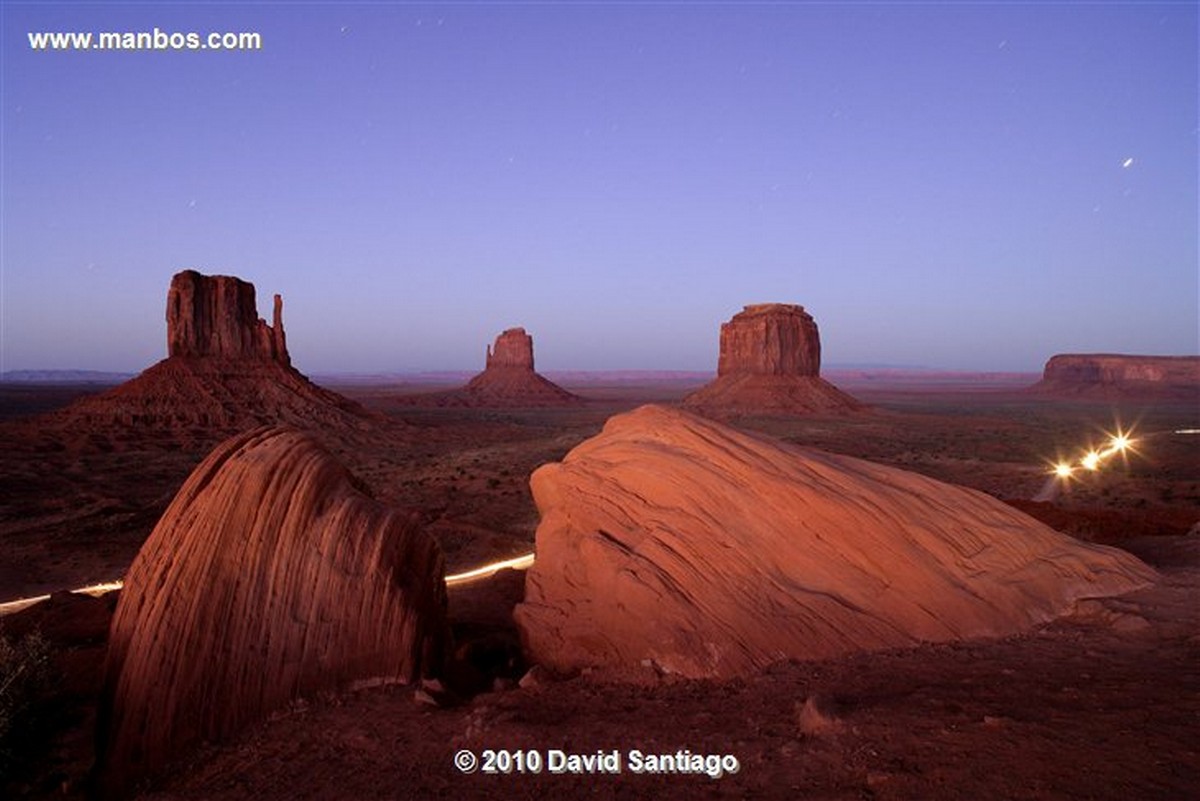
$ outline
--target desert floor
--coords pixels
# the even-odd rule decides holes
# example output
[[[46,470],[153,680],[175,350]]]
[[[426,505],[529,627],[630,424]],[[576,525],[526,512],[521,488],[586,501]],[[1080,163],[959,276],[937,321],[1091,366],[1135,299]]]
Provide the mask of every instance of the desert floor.
[[[1200,437],[1175,431],[1200,428],[1196,405],[1039,400],[1016,391],[1018,383],[905,381],[840,385],[874,407],[874,414],[848,418],[740,419],[736,424],[783,440],[872,459],[992,493],[1073,536],[1127,548],[1162,572],[1158,585],[1123,598],[1082,604],[1078,614],[1018,637],[912,648],[825,661],[781,664],[753,678],[721,684],[645,676],[636,685],[608,686],[586,677],[524,676],[509,612],[522,594],[522,574],[510,571],[450,592],[450,613],[460,647],[463,692],[440,707],[418,701],[412,687],[378,688],[307,700],[229,742],[206,746],[145,790],[145,799],[657,797],[868,798],[1189,798],[1200,793]],[[590,401],[581,409],[512,411],[411,407],[402,395],[431,388],[387,384],[331,386],[396,421],[389,434],[364,443],[327,443],[379,498],[417,510],[443,544],[451,573],[530,550],[538,517],[528,490],[528,473],[597,432],[609,415],[648,402],[675,402],[694,385],[684,381],[568,385]],[[0,386],[0,519],[0,601],[119,578],[184,478],[207,451],[129,441],[116,448],[83,432],[45,434],[24,415],[53,409],[87,388]],[[58,680],[43,700],[0,796],[82,798],[107,625],[116,594],[98,599],[65,594],[0,621],[10,635],[38,628],[52,641]],[[463,775],[452,764],[457,751],[495,749],[674,753],[735,755],[740,771],[726,776],[483,774]],[[1075,457],[1120,425],[1134,430],[1136,451],[1077,481],[1050,502],[1031,502],[1046,486],[1050,461]]]

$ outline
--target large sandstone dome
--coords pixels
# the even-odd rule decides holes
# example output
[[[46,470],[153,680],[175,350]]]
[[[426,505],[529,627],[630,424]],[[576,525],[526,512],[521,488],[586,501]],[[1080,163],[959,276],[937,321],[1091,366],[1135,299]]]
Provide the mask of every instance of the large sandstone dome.
[[[531,659],[562,671],[591,667],[621,670],[644,665],[688,677],[728,677],[746,674],[778,660],[824,658],[847,652],[1018,632],[1069,611],[1075,599],[1124,593],[1154,580],[1154,571],[1123,551],[1073,540],[983,493],[862,460],[768,441],[680,410],[647,406],[610,419],[601,433],[532,475],[531,486],[542,519],[536,534],[536,562],[526,576],[526,598],[514,613]]]
[[[406,682],[440,667],[446,640],[444,565],[440,549],[409,515],[368,498],[351,475],[309,436],[292,430],[266,427],[231,438],[211,453],[189,477],[132,563],[112,624],[98,732],[98,767],[101,787],[110,795],[155,772],[200,741],[221,739],[294,699],[363,679]]]
[[[854,413],[864,409],[862,404],[820,377],[820,338],[816,322],[800,305],[769,303],[749,305],[721,326],[717,378],[684,398],[683,406],[716,416],[747,414],[788,415],[821,413],[830,414]]]

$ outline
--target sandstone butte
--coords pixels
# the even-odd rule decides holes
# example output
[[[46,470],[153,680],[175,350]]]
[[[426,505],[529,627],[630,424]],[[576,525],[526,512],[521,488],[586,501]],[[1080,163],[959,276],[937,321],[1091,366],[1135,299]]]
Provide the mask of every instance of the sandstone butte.
[[[190,444],[213,443],[230,434],[264,424],[283,423],[305,428],[367,429],[370,413],[352,401],[315,385],[291,365],[282,318],[282,297],[275,295],[272,326],[258,317],[254,285],[233,276],[207,276],[189,269],[173,276],[168,293],[166,313],[168,356],[129,381],[109,391],[83,399],[39,421],[39,426],[80,431],[117,441],[163,436]]]
[[[536,408],[570,406],[582,403],[583,399],[550,381],[535,371],[532,338],[523,328],[518,327],[506,330],[497,336],[494,345],[487,347],[484,371],[476,375],[461,389],[412,397],[411,402],[424,405],[455,406],[490,408]]]
[[[864,410],[862,404],[820,377],[820,339],[816,322],[800,305],[771,303],[747,306],[721,327],[717,378],[684,398],[683,406],[709,414],[764,414],[787,415],[817,413],[843,414]]]
[[[1155,571],[1125,552],[1068,538],[986,494],[862,460],[771,441],[677,409],[645,406],[610,419],[601,433],[533,473],[530,483],[541,520],[536,533],[536,562],[526,575],[526,596],[514,614],[530,660],[562,672],[591,668],[618,674],[644,666],[690,678],[725,678],[746,675],[778,660],[826,658],[845,653],[1019,632],[1068,612],[1077,599],[1126,593],[1154,581]]]
[[[1033,392],[1044,395],[1083,398],[1158,397],[1200,400],[1200,356],[1159,356],[1104,354],[1058,354],[1049,359],[1045,366],[1042,380],[1031,388]]]
[[[97,784],[103,796],[118,796],[140,778],[153,775],[192,746],[224,738],[295,699],[358,681],[407,682],[441,668],[447,638],[443,556],[438,546],[409,515],[369,499],[355,479],[308,435],[281,427],[264,427],[237,436],[219,445],[187,479],[132,564],[112,622],[98,726]]]

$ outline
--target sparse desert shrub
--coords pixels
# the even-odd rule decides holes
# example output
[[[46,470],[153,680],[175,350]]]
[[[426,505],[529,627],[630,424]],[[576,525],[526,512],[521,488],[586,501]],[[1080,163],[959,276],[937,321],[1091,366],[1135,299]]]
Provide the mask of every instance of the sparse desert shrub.
[[[50,644],[37,632],[33,632],[16,641],[0,634],[0,777],[8,777],[14,764],[14,753],[25,732],[31,726],[38,696],[48,683],[50,674]]]

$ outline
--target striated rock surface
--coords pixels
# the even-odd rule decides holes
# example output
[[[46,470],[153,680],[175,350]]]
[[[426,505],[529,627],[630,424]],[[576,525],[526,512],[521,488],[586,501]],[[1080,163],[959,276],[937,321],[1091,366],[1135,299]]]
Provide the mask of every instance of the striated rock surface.
[[[173,276],[167,300],[168,357],[112,390],[83,399],[37,422],[38,428],[47,433],[59,432],[66,437],[86,437],[109,449],[160,441],[187,448],[212,445],[234,433],[263,425],[283,423],[301,428],[355,432],[377,428],[386,422],[347,398],[317,386],[291,365],[283,324],[281,298],[276,296],[272,326],[257,316],[254,285],[232,276],[205,276],[189,269]]]
[[[505,330],[496,339],[494,345],[487,348],[484,371],[476,375],[461,389],[413,396],[405,400],[415,404],[450,407],[522,408],[570,406],[582,403],[583,399],[550,381],[535,371],[532,337],[519,327]]]
[[[1035,393],[1068,397],[1082,397],[1109,398],[1126,396],[1141,397],[1170,397],[1200,400],[1200,356],[1159,356],[1100,354],[1060,354],[1052,357],[1045,366],[1042,380],[1031,388]]]
[[[863,409],[862,404],[820,377],[820,341],[816,322],[801,306],[789,304],[758,304],[748,306],[721,326],[718,378],[683,399],[684,406],[712,414],[790,414],[855,412]]]
[[[780,659],[821,659],[848,652],[1019,632],[1069,611],[1076,599],[1128,592],[1155,579],[1154,571],[1125,552],[1068,538],[988,495],[883,465],[758,438],[680,410],[649,406],[611,418],[601,433],[533,474],[530,484],[542,519],[536,533],[536,562],[526,575],[526,598],[514,613],[530,658],[562,672],[591,667],[619,672],[645,666],[693,678],[742,676]]]
[[[444,566],[440,549],[410,516],[366,497],[353,477],[310,437],[289,429],[265,427],[229,439],[212,452],[186,481],[132,564],[113,619],[98,730],[98,780],[106,795],[118,794],[141,777],[151,775],[197,743],[224,738],[294,699],[362,680],[407,682],[440,668],[446,641]]]

